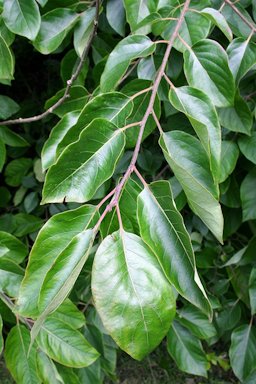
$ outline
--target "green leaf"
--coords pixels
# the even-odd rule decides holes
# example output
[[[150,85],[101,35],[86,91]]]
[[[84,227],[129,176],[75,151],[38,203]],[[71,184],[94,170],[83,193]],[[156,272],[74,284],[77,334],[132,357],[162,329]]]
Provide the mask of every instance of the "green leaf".
[[[125,22],[126,24],[125,11],[124,6],[122,1],[118,0],[108,0],[106,10],[106,15],[108,22],[113,29],[121,36],[125,36]]]
[[[32,166],[32,159],[28,158],[21,158],[23,157],[16,159],[9,162],[5,169],[5,181],[7,185],[14,187],[16,187],[20,185],[24,176],[28,173],[29,170]]]
[[[19,313],[25,316],[34,318],[38,316],[38,303],[40,291],[45,278],[49,270],[61,254],[65,254],[65,252],[72,244],[73,239],[89,227],[96,211],[95,207],[91,206],[82,206],[82,207],[55,215],[48,220],[39,233],[37,238],[31,251],[25,277],[22,284],[17,304]]]
[[[250,299],[251,311],[252,317],[256,312],[256,268],[254,267],[251,272],[250,276],[249,285],[249,295]]]
[[[189,84],[193,87],[201,90],[211,99],[212,103],[218,107],[226,107],[234,104],[235,88],[234,79],[228,65],[228,58],[226,53],[222,46],[213,40],[206,39],[198,42],[191,48],[187,49],[184,53],[184,71]]]
[[[239,14],[238,14],[229,6],[225,6],[221,11],[231,28],[234,34],[239,37],[244,37],[242,38],[247,39],[250,35],[252,31],[251,27],[241,18]],[[247,12],[242,4],[236,3],[235,6],[239,13],[243,15],[246,20],[256,29],[256,25],[248,12]]]
[[[26,245],[17,239],[12,235],[6,232],[0,231],[0,259],[3,255],[3,257],[18,264],[22,262],[27,255],[28,254],[28,250]]]
[[[0,139],[6,144],[12,147],[24,147],[29,146],[29,143],[21,136],[17,134],[5,126],[0,126]]]
[[[95,7],[91,7],[93,8],[89,8],[85,11],[79,16],[79,21],[76,26],[74,30],[74,47],[76,52],[79,57],[81,57],[84,50],[88,43],[88,41],[92,32],[94,24],[95,12]]]
[[[234,170],[239,156],[239,149],[236,143],[232,141],[224,140],[222,141],[221,156],[221,167],[220,178],[219,182],[221,183],[225,181],[228,177]]]
[[[13,100],[7,96],[1,95],[0,96],[0,103],[1,107],[0,114],[0,119],[4,119],[3,120],[7,119],[14,114],[20,109],[19,105]]]
[[[5,292],[8,296],[16,298],[18,295],[19,290],[22,279],[23,279],[24,273],[23,269],[20,267],[14,262],[6,258],[2,257],[0,259],[0,291]]]
[[[98,358],[99,354],[86,340],[79,331],[75,330],[60,320],[56,319],[47,319],[43,325],[37,338],[37,341],[41,349],[51,358],[59,363],[69,367],[79,368],[88,366],[94,362]]]
[[[0,36],[0,80],[11,80],[13,79],[14,69],[14,59],[12,53],[9,48],[6,42],[3,38],[4,37]]]
[[[43,351],[39,350],[38,349],[36,356],[37,371],[40,379],[44,384],[65,384],[63,380],[58,372],[56,367],[52,361]]]
[[[15,229],[13,234],[18,237],[21,237],[31,233],[35,232],[39,229],[40,229],[43,224],[43,222],[41,218],[40,217],[24,213],[18,213],[14,218]]]
[[[66,86],[68,80],[71,78],[72,74],[76,69],[80,59],[77,55],[76,51],[74,49],[70,49],[65,55],[61,61],[60,66],[60,75],[63,82],[63,85]],[[83,63],[83,65],[79,74],[76,80],[72,81],[74,85],[79,85],[83,86],[85,81],[85,79],[88,73],[89,65],[89,61],[87,57]]]
[[[52,128],[50,135],[43,147],[41,155],[42,159],[42,167],[43,171],[47,170],[48,168],[56,162],[57,158],[56,151],[57,153],[57,148],[59,144],[65,136],[70,129],[76,124],[79,116],[79,110],[74,112],[70,112],[64,115],[60,121]]]
[[[232,41],[233,37],[232,31],[229,26],[224,16],[217,10],[213,8],[205,8],[201,11],[201,15],[202,14],[208,18],[212,23],[220,29],[230,42]]]
[[[101,92],[107,92],[115,89],[119,81],[125,73],[128,68],[131,61],[138,58],[147,56],[153,53],[155,49],[155,44],[148,37],[141,35],[132,35],[134,36],[129,36],[120,41],[111,53],[108,59],[101,77],[100,84]]]
[[[238,84],[245,75],[256,63],[256,44],[250,41],[250,39],[245,40],[241,38],[235,38],[227,48],[227,52],[229,59],[229,65],[237,84]]]
[[[218,190],[213,181],[210,171],[207,156],[199,141],[194,137],[184,132],[178,131],[174,131],[161,134],[160,143],[165,157],[182,187],[187,197],[190,208],[197,214],[219,241],[222,242],[223,224],[223,218],[220,206],[218,202]]]
[[[182,217],[178,211],[174,202],[169,182],[165,181],[159,181],[151,184],[141,192],[138,198],[138,221],[142,238],[154,253],[166,277],[179,293],[189,301],[200,308],[204,312],[210,315],[211,309],[197,272],[195,264],[195,259],[189,235],[185,227]]]
[[[237,93],[233,107],[223,108],[219,109],[218,112],[221,125],[230,131],[243,133],[249,135],[251,130],[253,121],[251,112],[247,104],[241,97],[238,93]]]
[[[137,30],[137,26],[140,22],[142,20],[148,16],[150,12],[148,7],[147,2],[139,0],[124,0],[124,5],[126,13],[126,17],[129,24],[132,32],[134,32]],[[144,33],[148,32],[148,29],[143,29],[139,32]]]
[[[16,382],[22,384],[39,384],[42,382],[37,375],[36,368],[36,349],[34,346],[31,350],[28,357],[28,351],[30,340],[30,334],[26,327],[22,325],[18,325],[13,327],[8,335],[5,346],[5,352],[4,354],[6,365],[13,377]]]
[[[243,136],[238,139],[238,144],[241,151],[245,157],[253,163],[256,164],[256,154],[255,150],[256,146],[256,132],[252,132],[251,136]]]
[[[72,28],[78,17],[78,14],[67,8],[57,8],[43,15],[41,25],[39,32],[36,37],[35,41],[33,42],[34,46],[40,53],[44,54],[48,54],[56,50],[60,45],[66,36],[69,30]]]
[[[6,159],[6,148],[4,143],[0,138],[0,172],[1,172],[4,166]]]
[[[198,375],[200,376],[207,377],[207,370],[209,366],[205,353],[200,342],[197,337],[193,336],[189,331],[176,321],[175,320],[172,324],[167,336],[167,349],[172,358],[174,359],[179,369],[190,374]]]
[[[103,119],[96,119],[84,129],[81,134],[78,141],[68,146],[64,151],[55,164],[51,166],[47,174],[43,190],[43,197],[42,204],[53,202],[61,202],[65,199],[66,201],[83,202],[90,200],[101,185],[112,176],[117,162],[122,154],[125,143],[125,135],[112,123]]]
[[[3,322],[1,315],[0,316],[0,353],[1,355],[3,350],[4,344],[4,342],[2,334]]]
[[[5,23],[9,30],[16,34],[26,37],[31,40],[35,39],[38,33],[40,26],[41,19],[39,9],[37,4],[35,0],[9,0],[4,2],[3,6],[4,6],[2,15]]]
[[[71,327],[75,329],[78,329],[85,325],[85,318],[83,313],[75,306],[71,300],[67,299],[65,299],[63,303],[59,306],[57,310],[56,310],[47,318],[56,318],[66,323]]]
[[[184,113],[189,119],[209,157],[210,162],[210,166],[214,180],[218,183],[220,171],[221,149],[221,129],[216,111],[210,99],[201,91],[195,88],[185,86],[178,88],[172,88],[169,93],[169,97],[172,104],[176,109]]]
[[[95,256],[92,273],[92,290],[96,308],[107,330],[119,346],[134,358],[140,360],[157,346],[166,334],[175,313],[175,305],[172,290],[159,267],[156,257],[142,240],[136,235],[121,230],[105,238],[98,249]]]
[[[256,207],[255,203],[256,199],[256,191],[255,187],[256,177],[256,170],[252,169],[247,175],[244,179],[241,185],[240,192],[241,199],[242,205],[243,217],[243,221],[253,220],[256,219]]]
[[[0,35],[5,41],[8,47],[9,46],[14,42],[15,36],[6,26],[3,19],[2,14],[0,17]]]
[[[231,366],[236,376],[243,382],[256,368],[256,332],[252,325],[242,325],[234,330],[231,336],[231,344],[229,352]]]

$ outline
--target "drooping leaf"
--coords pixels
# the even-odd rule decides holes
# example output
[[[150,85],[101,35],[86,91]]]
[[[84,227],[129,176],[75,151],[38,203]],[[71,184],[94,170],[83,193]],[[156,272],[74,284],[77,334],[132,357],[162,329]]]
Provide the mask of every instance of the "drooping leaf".
[[[256,179],[256,170],[252,169],[246,176],[241,184],[240,193],[242,205],[243,217],[243,221],[253,220],[256,219],[256,207],[255,203],[256,199],[256,191],[255,187]]]
[[[234,141],[223,140],[221,146],[222,144],[221,153],[221,167],[220,178],[219,182],[221,183],[225,181],[228,177],[234,170],[239,156],[239,150],[237,145]]]
[[[106,16],[108,21],[110,25],[119,35],[124,36],[125,34],[125,22],[126,24],[125,11],[124,6],[122,1],[118,0],[108,0],[106,10]]]
[[[61,213],[50,218],[41,230],[37,238],[31,251],[28,265],[26,270],[26,274],[22,284],[17,304],[19,313],[25,316],[34,317],[38,317],[38,301],[41,287],[48,271],[61,254],[65,254],[65,250],[72,245],[73,239],[88,228],[89,228],[94,217],[95,213],[95,207],[91,206],[83,206],[76,209]]]
[[[5,80],[11,80],[13,79],[14,67],[14,61],[11,50],[10,49],[6,43],[6,42],[1,35],[0,38],[0,81]]]
[[[38,375],[41,380],[44,384],[64,384],[64,382],[62,378],[58,372],[56,367],[52,361],[43,351],[39,350],[38,349],[36,356],[36,362]]]
[[[229,26],[224,16],[217,10],[213,8],[205,8],[201,11],[201,15],[202,14],[208,18],[212,23],[220,29],[230,42],[232,41],[233,36],[232,31]]]
[[[209,368],[209,364],[207,360],[206,355],[198,338],[192,335],[189,331],[176,321],[174,321],[171,326],[167,336],[167,347],[168,351],[171,356],[175,361],[179,369],[185,372],[196,375],[207,377],[207,369]]]
[[[189,205],[196,215],[198,215],[220,242],[222,242],[223,224],[223,218],[220,206],[218,202],[218,189],[214,183],[211,175],[207,156],[199,141],[194,137],[184,132],[178,131],[173,131],[162,134],[160,139],[160,143],[165,157],[182,187],[187,197]],[[196,152],[197,156],[194,155]]]
[[[143,241],[136,235],[121,230],[105,238],[96,253],[92,273],[92,290],[96,308],[107,330],[120,347],[134,358],[140,360],[158,345],[167,332],[175,313],[175,309],[172,289],[159,267],[156,257]]]
[[[256,150],[255,152],[256,144],[256,132],[252,132],[251,136],[241,136],[238,141],[238,144],[241,151],[245,157],[253,163],[256,164]]]
[[[201,90],[211,99],[212,103],[218,107],[224,107],[233,105],[234,101],[235,91],[234,79],[228,65],[228,57],[224,49],[215,41],[208,39],[200,41],[184,52],[184,71],[189,84],[193,87]]]
[[[179,293],[192,303],[200,308],[201,310],[209,315],[212,312],[210,306],[196,270],[194,255],[189,235],[186,229],[182,218],[175,205],[169,183],[166,181],[160,181],[150,184],[149,188],[145,188],[138,197],[138,221],[142,238],[155,254],[158,261],[161,266],[166,277]]]
[[[24,36],[31,40],[35,39],[38,33],[40,27],[41,19],[39,9],[37,4],[35,0],[9,0],[3,2],[3,18],[5,23],[10,30],[14,33],[19,35]]]
[[[0,139],[6,144],[12,147],[24,147],[29,146],[29,143],[21,136],[17,134],[5,126],[0,126]]]
[[[90,200],[101,185],[112,176],[117,162],[121,155],[125,144],[125,137],[123,132],[119,130],[113,123],[103,119],[95,119],[91,124],[84,129],[80,136],[78,141],[68,146],[64,151],[55,164],[51,166],[47,174],[43,190],[43,196],[42,205],[51,202],[64,202],[62,201],[84,202]]]
[[[250,41],[249,39],[245,40],[241,38],[235,38],[227,48],[227,53],[229,57],[229,65],[237,84],[238,84],[243,77],[256,63],[256,44]]]
[[[92,32],[95,15],[95,7],[93,7],[86,10],[79,16],[79,20],[74,30],[74,47],[78,56],[81,57],[83,52],[86,47],[88,43],[88,41]]]
[[[0,138],[0,171],[1,173],[4,166],[6,159],[6,148],[4,143]]]
[[[28,352],[30,340],[30,335],[28,329],[22,325],[18,325],[13,327],[8,335],[5,346],[5,351],[4,355],[7,368],[8,368],[16,382],[22,384],[40,384],[41,382],[37,374],[36,367],[36,348],[33,346],[28,356]]]
[[[251,272],[250,276],[249,285],[249,295],[250,299],[251,311],[252,317],[256,312],[256,268],[254,267]]]
[[[12,235],[6,232],[0,231],[0,258],[3,257],[18,264],[22,262],[27,255],[28,254],[28,250],[26,245]]]
[[[186,114],[190,121],[209,157],[212,174],[215,181],[217,183],[219,179],[221,154],[221,130],[216,111],[210,99],[201,91],[195,88],[185,86],[178,88],[173,88],[170,90],[169,97],[173,106],[180,111]]]
[[[105,93],[114,90],[122,76],[123,76],[128,68],[131,61],[138,58],[147,56],[153,53],[155,49],[155,44],[147,36],[139,35],[133,35],[127,37],[120,41],[111,53],[108,59],[101,77],[100,84],[101,91]]]

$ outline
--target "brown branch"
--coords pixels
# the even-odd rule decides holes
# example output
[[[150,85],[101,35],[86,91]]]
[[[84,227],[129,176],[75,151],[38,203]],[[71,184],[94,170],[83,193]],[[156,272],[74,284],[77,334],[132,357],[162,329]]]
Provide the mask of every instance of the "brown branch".
[[[70,97],[70,90],[74,82],[79,75],[81,71],[92,44],[94,38],[96,34],[98,23],[100,4],[100,0],[96,0],[95,16],[93,24],[93,29],[91,33],[87,44],[83,52],[78,65],[72,74],[69,80],[67,80],[67,85],[64,93],[62,97],[53,105],[48,109],[42,113],[31,117],[23,118],[19,118],[10,120],[2,121],[0,122],[0,126],[5,125],[11,125],[25,123],[30,123],[41,120],[53,112],[57,108],[62,105],[65,100]]]
[[[229,0],[225,0],[225,4],[226,2],[234,11],[245,23],[246,24],[250,27],[253,32],[256,32],[256,29],[252,23],[251,25],[251,22],[247,20],[247,19],[239,10],[234,4],[233,2]]]
[[[159,121],[153,109],[152,111],[152,115],[159,130],[160,134],[164,133],[163,132],[163,130]]]

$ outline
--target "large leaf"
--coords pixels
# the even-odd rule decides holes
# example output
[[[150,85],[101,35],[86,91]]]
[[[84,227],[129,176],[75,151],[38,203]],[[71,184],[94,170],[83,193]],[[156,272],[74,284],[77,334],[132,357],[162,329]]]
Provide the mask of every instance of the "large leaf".
[[[242,4],[237,2],[235,6],[238,11],[238,14],[237,12],[234,11],[231,6],[225,6],[221,11],[231,28],[234,34],[239,37],[246,39],[251,35],[252,29],[240,16],[239,13],[251,24],[253,28],[256,28],[256,25],[250,15],[246,10]]]
[[[206,151],[208,154],[210,161],[210,165],[214,180],[218,182],[220,170],[221,150],[221,130],[216,111],[210,99],[201,91],[195,88],[185,86],[178,88],[173,88],[170,90],[169,97],[173,106],[180,111],[186,114],[195,130]]]
[[[233,105],[235,93],[234,79],[228,65],[228,58],[224,49],[216,42],[212,40],[206,39],[198,42],[192,48],[188,49],[184,52],[184,71],[188,81],[189,85],[203,91],[210,98],[214,105],[221,107]]]
[[[65,250],[72,246],[72,241],[76,242],[76,236],[83,232],[92,225],[92,221],[96,212],[94,206],[82,206],[80,208],[61,213],[50,218],[39,233],[37,238],[31,251],[29,260],[24,280],[23,280],[17,304],[19,312],[20,313],[25,316],[34,317],[38,317],[38,301],[41,287],[46,276],[49,270],[61,254],[65,254]]]
[[[237,84],[244,76],[256,63],[256,44],[250,41],[249,39],[245,40],[241,38],[238,38],[233,40],[227,49],[227,53],[229,57],[229,62],[230,68],[236,80]]]
[[[176,321],[175,320],[172,324],[167,336],[167,348],[169,353],[175,361],[180,370],[192,374],[207,377],[207,370],[209,366],[207,359],[202,347],[201,343],[198,338],[192,335],[189,331]]]
[[[27,255],[28,254],[28,250],[26,245],[12,235],[6,232],[0,231],[0,258],[3,257],[18,264],[22,262]]]
[[[74,47],[78,56],[81,57],[83,52],[87,45],[94,26],[93,22],[95,17],[95,7],[91,7],[93,8],[89,8],[81,14],[80,13],[80,17],[79,21],[76,26],[74,32]]]
[[[30,354],[28,356],[28,352],[30,340],[30,334],[28,330],[24,325],[18,325],[13,327],[8,335],[5,346],[5,352],[4,356],[7,367],[11,373],[16,382],[22,384],[40,384],[41,381],[37,375],[36,366],[36,348],[34,347],[30,350]]]
[[[67,8],[57,8],[43,15],[40,29],[38,34],[34,42],[35,47],[40,53],[44,54],[48,54],[56,50],[62,42],[70,29],[78,18],[78,14]]]
[[[0,36],[0,81],[5,80],[11,80],[13,79],[14,67],[14,59],[10,50],[6,42],[3,38],[4,37]]]
[[[253,326],[251,325],[242,325],[234,330],[231,337],[231,344],[229,352],[230,360],[232,368],[236,376],[243,382],[256,368],[256,332]]]
[[[250,298],[251,312],[253,316],[256,312],[256,268],[254,267],[251,272],[250,276],[249,285],[249,296]]]
[[[154,252],[158,261],[162,268],[167,279],[173,284],[177,291],[189,301],[208,314],[212,312],[196,270],[194,255],[189,235],[186,229],[181,215],[178,211],[174,202],[169,182],[165,181],[160,181],[150,184],[149,188],[145,188],[138,197],[138,219],[142,238]]]
[[[43,351],[39,350],[40,351],[37,351],[36,359],[37,369],[38,375],[43,383],[46,384],[64,384],[64,382],[58,372],[56,367],[52,361]]]
[[[19,35],[24,36],[31,40],[34,40],[38,33],[40,26],[41,19],[39,9],[37,4],[35,0],[9,0],[3,2],[3,18],[5,23],[10,30],[14,33]]]
[[[256,199],[256,191],[255,187],[256,177],[256,170],[252,169],[247,175],[244,179],[241,185],[240,192],[241,199],[242,205],[243,217],[243,221],[253,220],[256,219],[256,207],[255,203]]]
[[[201,11],[201,15],[202,14],[208,18],[212,23],[220,29],[230,42],[231,41],[232,41],[233,36],[232,31],[229,26],[224,16],[217,10],[213,8],[205,8]]]
[[[116,46],[109,56],[100,81],[100,87],[102,92],[107,92],[113,90],[117,85],[122,76],[124,75],[131,61],[140,57],[145,57],[153,53],[155,49],[155,44],[147,36],[139,35],[133,35],[125,38],[120,42]]]
[[[50,357],[61,364],[71,367],[77,368],[89,366],[91,364],[98,358],[99,354],[86,340],[79,331],[75,330],[60,320],[56,319],[47,319],[43,325],[37,338],[37,341],[41,349]]]
[[[92,273],[92,288],[95,304],[105,327],[110,334],[120,347],[134,358],[140,360],[157,346],[166,334],[175,313],[175,307],[172,290],[161,270],[155,256],[145,243],[136,235],[121,230],[105,238],[96,253]]]
[[[244,156],[253,163],[256,164],[256,150],[255,152],[256,144],[256,132],[252,132],[252,135],[250,136],[243,136],[239,138],[238,143],[240,149]]]
[[[198,215],[220,242],[222,242],[223,224],[223,218],[220,206],[218,202],[218,190],[214,183],[211,175],[207,156],[199,141],[194,137],[184,132],[178,131],[173,131],[162,134],[160,140],[160,144],[163,150],[165,157],[182,187],[187,197],[189,205],[196,215]]]
[[[64,151],[55,164],[51,166],[47,174],[43,190],[43,196],[42,203],[70,201],[77,202],[84,202],[90,200],[101,185],[112,176],[117,162],[121,155],[125,144],[125,135],[112,123],[103,119],[95,119],[81,134],[78,141],[68,146]]]

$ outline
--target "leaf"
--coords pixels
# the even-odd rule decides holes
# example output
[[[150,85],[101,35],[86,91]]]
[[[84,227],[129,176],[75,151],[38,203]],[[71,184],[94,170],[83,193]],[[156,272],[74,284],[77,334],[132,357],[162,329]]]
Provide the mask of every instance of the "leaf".
[[[22,384],[39,384],[42,382],[37,375],[36,368],[36,349],[34,346],[31,350],[28,357],[28,351],[30,339],[30,334],[26,327],[22,325],[18,325],[13,327],[7,337],[5,347],[5,352],[4,354],[6,365],[13,377],[16,382]]]
[[[8,47],[9,46],[13,43],[13,42],[15,38],[15,35],[9,30],[5,24],[1,13],[0,20],[0,35],[5,41]]]
[[[6,159],[6,148],[4,143],[0,138],[0,171],[1,173],[4,166]]]
[[[20,285],[24,275],[24,270],[20,267],[14,262],[6,258],[2,257],[0,259],[0,291],[4,292],[9,296],[15,298],[18,296]]]
[[[0,80],[11,80],[13,79],[14,69],[14,60],[11,52],[5,40],[4,40],[2,36],[0,36]]]
[[[47,170],[48,168],[56,162],[57,158],[56,154],[58,145],[62,140],[65,136],[67,132],[71,129],[71,127],[75,125],[78,119],[79,115],[79,111],[73,111],[75,112],[70,112],[64,115],[60,121],[52,128],[50,135],[43,147],[41,155],[42,159],[42,165],[43,171]]]
[[[99,354],[86,340],[81,333],[75,330],[60,320],[54,319],[47,319],[43,325],[37,338],[37,341],[41,349],[51,358],[59,363],[69,367],[79,368],[88,366],[94,362],[98,358]]]
[[[7,185],[14,187],[16,187],[20,185],[24,176],[28,173],[29,170],[32,166],[32,159],[28,158],[24,158],[20,157],[20,158],[13,160],[9,162],[5,169],[5,181]]]
[[[22,284],[17,304],[19,313],[24,316],[34,318],[38,316],[38,303],[40,291],[41,288],[48,271],[61,254],[65,254],[65,250],[72,245],[72,242],[78,234],[86,230],[90,225],[96,211],[94,206],[82,206],[82,207],[55,215],[48,220],[39,233],[37,238],[31,251],[25,277]]]
[[[256,63],[256,44],[250,41],[250,39],[245,40],[241,38],[235,38],[227,48],[227,52],[229,59],[229,65],[237,84],[238,84],[245,75]]]
[[[94,119],[81,134],[78,141],[68,146],[60,156],[55,164],[51,166],[47,174],[43,190],[43,195],[42,204],[65,201],[82,202],[90,200],[101,185],[112,176],[117,162],[122,154],[125,143],[125,137],[123,132],[119,130],[113,123],[103,119]]]
[[[13,234],[18,237],[21,237],[31,233],[33,233],[40,229],[43,224],[43,222],[41,218],[40,217],[24,213],[18,213],[14,218],[15,229]]]
[[[172,88],[169,94],[169,98],[173,106],[178,110],[184,113],[188,117],[200,140],[208,155],[210,162],[210,166],[214,180],[217,183],[219,179],[221,154],[221,130],[216,111],[209,98],[201,91],[195,88],[185,86],[178,88]]]
[[[220,206],[217,199],[218,195],[218,190],[213,181],[210,171],[207,156],[199,141],[194,137],[184,132],[178,131],[173,131],[162,134],[160,139],[160,143],[165,157],[182,187],[187,197],[190,208],[197,214],[219,241],[222,242],[223,224],[223,218]],[[195,152],[197,155],[195,158]]]
[[[205,353],[203,350],[201,343],[196,337],[192,335],[189,331],[176,321],[175,320],[172,324],[167,336],[167,349],[172,358],[174,359],[179,369],[185,372],[196,375],[207,377],[207,370],[209,366]]]
[[[14,114],[20,109],[19,105],[13,100],[7,96],[1,95],[0,96],[0,102],[1,106],[0,115],[0,119],[4,119],[3,120],[7,119]]]
[[[71,327],[75,329],[79,329],[85,325],[85,319],[84,315],[76,306],[71,300],[67,299],[65,299],[63,303],[59,306],[57,310],[55,310],[52,314],[47,317],[50,318],[56,318],[66,323]]]
[[[45,384],[64,384],[64,382],[58,372],[56,367],[52,361],[43,351],[39,350],[37,352],[36,359],[37,369],[38,375],[41,381]]]
[[[232,332],[231,339],[231,344],[229,352],[231,366],[236,376],[243,382],[256,368],[256,334],[255,330],[252,325],[246,325],[244,324],[237,328]]]
[[[220,29],[230,42],[232,41],[233,37],[232,31],[229,26],[224,16],[217,10],[213,8],[205,8],[201,11],[201,15],[202,14],[208,18],[212,23]]]
[[[104,326],[119,346],[134,358],[140,360],[157,346],[166,334],[175,313],[175,307],[172,289],[165,278],[160,269],[156,258],[143,241],[136,235],[120,230],[105,238],[98,249],[95,256],[92,273],[92,290],[96,308],[103,322]]]
[[[201,90],[211,99],[212,103],[218,107],[224,107],[234,105],[235,88],[234,79],[228,65],[228,57],[224,49],[216,42],[212,40],[206,39],[198,42],[191,48],[186,50],[184,53],[184,71],[189,84],[193,87]]]
[[[66,36],[68,32],[72,27],[77,20],[78,14],[67,8],[56,8],[42,16],[42,20],[40,29],[33,43],[34,47],[42,54],[48,54],[55,51],[60,45]]]
[[[148,16],[150,12],[148,7],[147,2],[146,2],[142,0],[124,0],[124,5],[126,13],[126,17],[129,24],[132,32],[134,32],[137,30],[137,26],[140,22],[142,20]],[[139,32],[147,34],[145,33],[149,31],[147,29],[143,29]]]
[[[30,40],[34,40],[38,33],[40,27],[41,19],[39,9],[37,4],[35,0],[9,0],[3,2],[3,13],[2,15],[5,23],[9,30],[16,34],[26,37]]]
[[[179,293],[189,301],[198,307],[204,312],[210,315],[211,309],[204,290],[198,276],[195,264],[195,259],[189,235],[185,227],[182,217],[178,211],[174,202],[169,182],[165,181],[153,182],[138,195],[138,220],[143,241],[147,244],[154,253],[166,277]]]
[[[252,317],[256,312],[256,268],[254,267],[251,272],[250,276],[249,285],[249,295],[250,299],[251,311]]]
[[[8,127],[4,126],[0,126],[0,139],[6,144],[12,147],[24,147],[29,146],[29,143],[21,136],[10,130]]]
[[[234,170],[239,156],[239,150],[237,145],[234,141],[223,140],[222,142],[221,155],[221,167],[220,178],[219,182],[221,183],[225,181],[228,177]]]
[[[108,22],[113,29],[121,36],[125,36],[125,22],[126,24],[125,11],[124,6],[122,1],[118,0],[108,0],[106,10],[106,15]]]
[[[256,155],[255,151],[256,141],[256,132],[252,132],[251,136],[245,136],[239,137],[238,142],[239,147],[243,155],[250,161],[255,164],[256,164]]]
[[[18,264],[22,262],[27,255],[28,254],[28,250],[26,245],[12,235],[6,232],[0,231],[0,259],[3,255],[3,257]]]
[[[249,37],[252,31],[250,26],[240,17],[240,15],[235,12],[234,11],[231,6],[225,6],[221,11],[231,28],[233,32],[236,36],[245,38],[245,39]],[[250,24],[256,29],[256,25],[251,17],[242,4],[237,3],[235,6],[239,13],[243,15]]]
[[[247,175],[242,182],[240,190],[240,194],[241,198],[243,215],[243,222],[245,221],[252,220],[256,219],[256,207],[255,203],[256,199],[256,191],[255,187],[256,177],[256,170],[252,169]]]
[[[86,9],[87,10],[82,13],[81,13],[79,17],[79,21],[76,26],[74,30],[74,47],[76,52],[79,57],[81,57],[83,52],[87,45],[91,34],[93,29],[95,14],[95,7],[94,7]]]
[[[108,92],[115,89],[119,81],[125,73],[128,68],[131,61],[138,58],[147,56],[153,53],[155,49],[155,44],[147,36],[139,35],[133,35],[125,38],[119,42],[109,56],[103,72],[101,77],[100,84],[101,92]]]
[[[3,349],[4,345],[3,334],[2,336],[3,321],[1,315],[0,316],[0,354],[2,354]]]
[[[221,125],[230,131],[243,133],[249,135],[251,130],[253,121],[251,112],[246,103],[238,93],[235,97],[234,107],[223,108],[219,109],[218,112]]]

